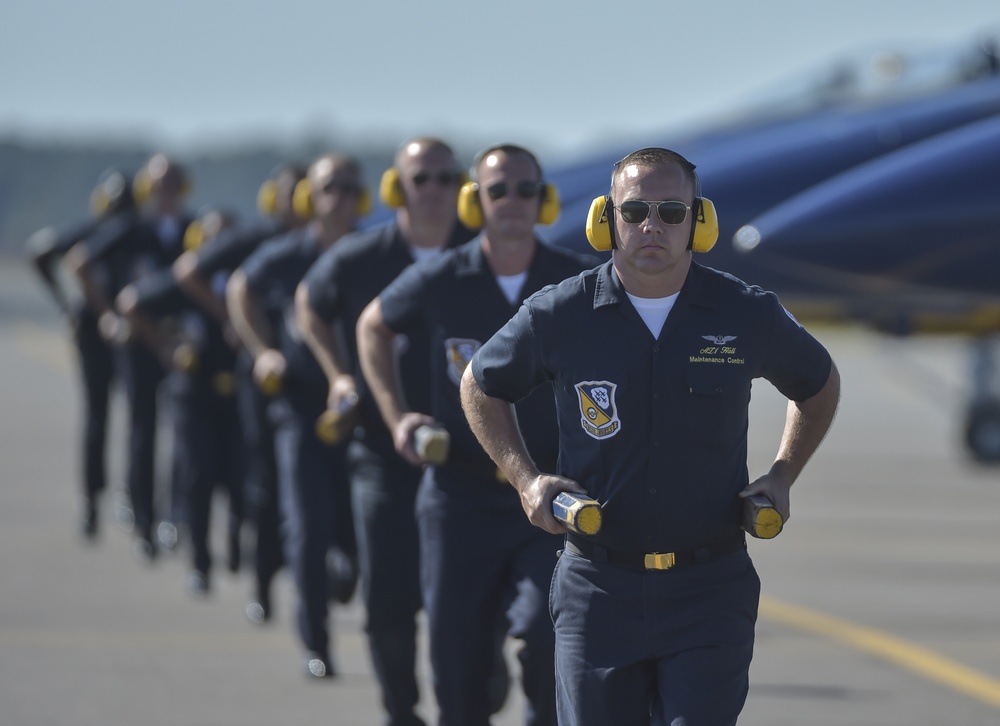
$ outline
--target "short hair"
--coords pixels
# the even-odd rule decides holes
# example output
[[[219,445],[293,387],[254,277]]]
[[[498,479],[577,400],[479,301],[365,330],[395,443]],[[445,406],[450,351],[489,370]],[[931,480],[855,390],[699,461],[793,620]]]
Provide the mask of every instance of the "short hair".
[[[187,178],[186,170],[178,163],[164,153],[160,152],[151,156],[144,166],[143,173],[147,175],[150,181],[156,181],[161,182],[169,180],[178,186],[182,186],[186,182]]]
[[[696,197],[700,195],[700,185],[695,165],[680,154],[668,149],[656,147],[647,147],[633,152],[614,164],[611,180],[611,196],[614,196],[615,187],[623,171],[627,166],[632,165],[651,167],[659,167],[671,165],[680,166],[694,187]]]
[[[295,163],[285,163],[275,168],[269,177],[269,180],[278,183],[291,181],[292,184],[306,177],[306,168],[299,164]]]
[[[412,145],[419,145],[426,151],[439,149],[444,151],[454,158],[455,153],[451,146],[439,138],[428,136],[419,136],[408,139],[400,146],[394,158],[394,165],[398,166],[401,159]]]
[[[503,143],[487,147],[479,152],[475,157],[472,165],[470,169],[470,178],[474,180],[478,179],[478,171],[479,167],[486,157],[495,152],[502,152],[509,155],[520,154],[528,156],[535,166],[538,172],[539,180],[544,179],[544,173],[541,165],[534,153],[523,147],[515,144],[507,143]]]
[[[337,152],[328,152],[315,159],[309,166],[307,170],[307,177],[312,177],[320,165],[325,163],[329,163],[335,168],[343,168],[351,172],[360,179],[362,176],[362,171],[361,166],[357,159],[351,156]]]

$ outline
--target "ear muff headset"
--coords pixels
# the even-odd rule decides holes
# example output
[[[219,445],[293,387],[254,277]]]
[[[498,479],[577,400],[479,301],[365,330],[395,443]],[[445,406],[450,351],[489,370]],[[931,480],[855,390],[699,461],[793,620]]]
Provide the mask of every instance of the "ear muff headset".
[[[259,212],[266,216],[271,216],[275,214],[277,210],[278,184],[273,180],[267,180],[260,186],[257,197],[257,207]]]
[[[141,207],[148,201],[151,195],[153,183],[146,166],[143,166],[136,174],[133,180],[132,187],[132,192],[136,205]],[[182,170],[178,170],[181,176],[179,195],[183,197],[188,195],[191,190],[191,184],[187,176]]]
[[[196,250],[203,245],[205,238],[205,230],[203,225],[200,221],[196,220],[190,223],[185,230],[183,237],[183,250],[190,251]]]
[[[281,195],[287,194],[288,184],[292,184],[305,177],[305,170],[294,165],[286,164],[275,168],[259,188],[256,201],[258,210],[262,215],[273,216],[288,210],[279,209],[286,200],[280,199]]]
[[[603,195],[594,199],[589,210],[586,226],[586,236],[592,247],[599,251],[611,251],[615,246],[613,224],[613,209],[608,195]],[[694,204],[695,220],[687,249],[697,252],[707,252],[712,249],[718,238],[718,223],[716,211],[713,202],[706,198],[697,197]]]
[[[400,180],[400,176],[398,171],[395,167],[391,167],[384,172],[380,180],[379,191],[379,195],[380,199],[385,206],[392,209],[400,208],[405,205],[405,198]]]
[[[472,230],[480,229],[485,223],[479,196],[480,185],[476,182],[468,181],[463,184],[459,192],[457,206],[459,219],[464,226]],[[550,225],[556,221],[561,210],[558,192],[555,186],[549,183],[545,183],[542,190],[537,223],[544,225]]]
[[[93,214],[97,217],[102,217],[112,212],[131,204],[132,199],[128,181],[122,172],[115,169],[110,169],[101,174],[90,196],[90,207]]]
[[[311,197],[312,187],[307,177],[296,183],[293,193],[292,206],[295,213],[303,219],[311,219],[315,212]],[[357,204],[357,215],[362,218],[371,212],[372,205],[371,196],[367,188],[362,185]]]
[[[695,198],[691,208],[694,217],[687,249],[697,252],[709,252],[718,240],[718,222],[716,210],[712,201],[701,196],[701,187],[699,175],[692,168],[695,184]],[[614,209],[609,195],[602,195],[593,200],[589,210],[586,225],[586,236],[592,247],[599,251],[610,251],[616,247],[614,232]]]
[[[514,153],[525,154],[531,158],[537,168],[540,178],[545,178],[539,161],[531,151],[515,144],[498,144],[486,148],[477,153],[470,169],[470,177],[474,180],[464,182],[460,188],[457,203],[458,218],[463,225],[472,231],[482,228],[485,224],[479,195],[480,187],[475,179],[481,162],[491,153],[501,151],[509,154]],[[555,222],[561,210],[559,195],[555,186],[544,182],[542,191],[537,224],[549,225]]]
[[[398,169],[391,167],[384,172],[380,180],[379,191],[379,197],[382,203],[387,207],[391,209],[396,209],[405,206],[405,195],[402,186]],[[460,178],[462,184],[466,181],[464,173]]]

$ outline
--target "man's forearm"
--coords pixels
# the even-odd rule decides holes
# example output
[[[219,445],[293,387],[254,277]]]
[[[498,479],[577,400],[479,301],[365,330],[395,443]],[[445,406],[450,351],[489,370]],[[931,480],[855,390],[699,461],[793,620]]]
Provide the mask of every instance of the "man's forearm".
[[[539,474],[529,454],[518,426],[513,405],[506,401],[488,396],[482,391],[472,372],[471,366],[467,366],[462,378],[461,389],[461,403],[471,429],[485,450],[512,484],[520,490]]]
[[[405,412],[403,399],[397,385],[396,360],[393,350],[393,341],[396,335],[383,322],[380,304],[376,297],[365,310],[359,320],[357,330],[359,357],[363,373],[385,423],[390,430],[394,430]]]
[[[190,251],[183,254],[173,265],[173,273],[179,287],[185,294],[223,326],[229,324],[229,317],[226,303],[215,294],[206,280],[197,270],[197,257],[195,253]]]
[[[80,243],[70,250],[66,257],[67,266],[78,282],[86,304],[95,315],[100,316],[106,313],[114,311],[112,302],[104,293],[100,286],[95,283],[92,276],[90,256],[85,247]]]
[[[238,269],[231,277],[226,289],[226,300],[229,317],[235,331],[251,354],[256,357],[273,346],[270,327],[249,289],[245,277]]]
[[[785,426],[777,457],[770,471],[774,474],[778,474],[790,483],[796,480],[811,457],[817,449],[831,426],[838,407],[840,394],[840,376],[836,366],[832,365],[828,380],[822,389],[814,396],[802,402],[789,401]]]
[[[339,377],[350,373],[349,367],[344,358],[342,347],[332,326],[327,324],[315,311],[309,301],[308,287],[303,282],[297,288],[295,297],[296,321],[305,341],[322,369],[330,385]]]

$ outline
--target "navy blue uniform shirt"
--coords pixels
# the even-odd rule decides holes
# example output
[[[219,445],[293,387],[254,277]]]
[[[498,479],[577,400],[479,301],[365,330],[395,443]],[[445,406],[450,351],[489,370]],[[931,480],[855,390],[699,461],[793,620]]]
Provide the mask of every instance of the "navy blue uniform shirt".
[[[358,319],[365,307],[405,269],[415,261],[409,247],[402,237],[396,221],[373,229],[353,234],[322,254],[305,278],[311,304],[318,317],[328,323],[338,319],[342,321],[345,333],[346,352],[352,365],[361,404],[362,424],[366,430],[388,436],[388,432],[368,389],[360,368],[355,331]],[[403,391],[409,406],[413,411],[430,412],[430,389],[429,351],[425,334],[413,330],[397,346],[400,377]],[[454,247],[468,241],[474,233],[457,223],[447,247]]]
[[[596,269],[528,299],[513,320],[481,348],[472,365],[477,382],[487,395],[515,402],[539,385],[551,381],[555,391],[560,437],[558,473],[577,481],[604,506],[603,526],[594,541],[611,549],[633,552],[668,552],[697,548],[740,531],[741,500],[736,496],[747,484],[747,429],[751,382],[764,377],[789,399],[802,401],[818,393],[828,379],[832,364],[828,352],[783,309],[776,296],[721,272],[694,263],[658,338],[654,338],[632,305],[610,261]]]
[[[230,273],[238,267],[267,240],[288,233],[288,227],[282,223],[274,220],[266,220],[259,224],[247,229],[233,229],[223,231],[217,239],[199,249],[196,254],[195,271],[204,278],[211,279],[218,273]]]
[[[183,251],[183,244],[179,236],[174,240],[162,241],[158,235],[155,220],[144,219],[132,212],[126,212],[108,219],[85,243],[89,252],[95,281],[112,301],[124,287],[151,275],[160,269],[170,266]],[[177,223],[181,235],[191,221],[187,218],[178,218]]]
[[[318,258],[322,250],[310,233],[307,226],[267,242],[246,259],[242,267],[250,290],[256,298],[268,320],[276,337],[275,346],[286,358],[287,370],[283,384],[283,391],[294,391],[319,394],[324,401],[328,385],[323,371],[305,342],[296,322],[294,301],[295,291],[305,274]]]
[[[90,219],[59,231],[51,247],[39,256],[37,264],[46,271],[53,285],[59,285],[55,282],[57,278],[56,267],[58,260],[62,259],[76,244],[82,242],[86,245],[86,240],[96,233],[99,228],[122,213],[117,214],[101,219]],[[86,305],[82,297],[71,296],[70,302],[72,313],[76,316],[78,324],[96,324],[96,317]]]
[[[136,283],[137,305],[140,311],[152,317],[159,328],[170,336],[175,344],[184,343],[189,344],[197,355],[196,367],[189,374],[178,378],[177,391],[196,391],[195,379],[211,382],[218,373],[232,373],[235,367],[235,352],[226,342],[221,327],[215,319],[187,298],[177,284],[171,269],[167,268]]]
[[[460,405],[459,389],[462,373],[475,351],[511,318],[521,304],[507,301],[486,259],[478,237],[438,258],[411,265],[379,296],[385,324],[396,333],[405,333],[426,325],[431,354],[431,415],[449,431],[451,438],[448,466],[463,468],[495,483],[496,468],[471,431]],[[526,442],[535,459],[543,466],[554,466],[557,450],[557,436],[551,389],[546,385],[517,404],[517,416]],[[576,275],[594,263],[591,259],[539,242],[522,290],[521,299],[546,286]]]

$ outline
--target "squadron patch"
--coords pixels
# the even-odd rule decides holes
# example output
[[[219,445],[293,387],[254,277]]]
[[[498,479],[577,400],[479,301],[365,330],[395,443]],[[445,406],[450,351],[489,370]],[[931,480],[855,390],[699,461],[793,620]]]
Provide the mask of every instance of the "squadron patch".
[[[604,439],[615,435],[620,431],[621,423],[616,409],[615,396],[617,384],[605,381],[585,381],[575,385],[579,398],[581,414],[581,425],[588,435],[596,439]]]
[[[481,343],[472,339],[450,338],[445,340],[445,351],[448,363],[448,375],[451,381],[457,386],[461,384],[461,379],[465,369],[478,349],[481,347]]]

